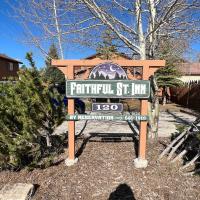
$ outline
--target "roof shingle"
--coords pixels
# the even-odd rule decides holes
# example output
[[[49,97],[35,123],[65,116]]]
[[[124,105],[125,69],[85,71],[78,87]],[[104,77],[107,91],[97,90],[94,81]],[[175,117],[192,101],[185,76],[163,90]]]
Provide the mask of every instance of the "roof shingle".
[[[22,64],[23,63],[17,60],[7,56],[8,55],[2,54],[0,54],[0,58],[10,61],[17,63],[18,63]]]
[[[185,75],[200,75],[200,63],[183,63],[179,65],[179,68],[181,72]]]

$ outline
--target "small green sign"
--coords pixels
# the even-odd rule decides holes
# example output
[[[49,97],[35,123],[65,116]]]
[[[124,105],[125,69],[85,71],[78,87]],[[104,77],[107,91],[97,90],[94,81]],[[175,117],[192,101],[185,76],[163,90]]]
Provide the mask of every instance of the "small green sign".
[[[79,114],[75,115],[67,115],[66,119],[69,121],[86,120],[95,120],[112,121],[130,121],[134,120],[139,121],[146,121],[148,120],[148,116],[143,116],[138,114],[130,115],[90,115],[82,114]]]
[[[67,81],[66,82],[66,96],[69,97],[80,98],[78,97],[87,98],[92,98],[90,97],[97,98],[135,98],[146,99],[149,97],[150,93],[150,82],[146,80],[83,80],[85,81],[79,80],[69,80]]]

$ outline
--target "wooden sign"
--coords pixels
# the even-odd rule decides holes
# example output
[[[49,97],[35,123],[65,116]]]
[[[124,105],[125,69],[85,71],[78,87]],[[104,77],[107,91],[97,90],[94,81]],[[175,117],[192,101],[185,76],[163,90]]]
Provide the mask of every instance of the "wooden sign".
[[[85,81],[77,80],[69,80],[67,81],[66,82],[66,93],[67,97],[71,97],[78,98],[80,97],[85,98],[91,97],[98,98],[133,98],[146,99],[149,97],[150,93],[150,82],[147,80],[83,80]]]
[[[75,157],[76,153],[75,138],[75,120],[81,119],[88,120],[86,119],[97,120],[123,120],[127,121],[136,120],[140,120],[138,148],[138,157],[134,161],[136,167],[141,168],[147,166],[146,154],[147,138],[148,102],[147,98],[149,97],[150,91],[149,77],[160,67],[165,67],[165,61],[159,60],[112,60],[90,59],[86,59],[84,60],[52,60],[52,65],[55,66],[65,74],[69,81],[67,81],[66,94],[68,97],[68,128],[68,157],[65,162],[69,166],[70,166],[76,163],[78,159]],[[75,111],[75,99],[76,97],[92,98],[137,98],[141,99],[140,114],[131,115],[74,115]],[[85,72],[84,81],[75,81],[75,69],[77,66],[87,68],[93,68],[89,78],[94,80],[87,80],[90,71],[89,69]],[[135,69],[133,67],[142,67],[141,74],[141,78],[145,81],[134,81],[135,77],[129,73],[129,77],[127,77],[126,72],[121,68],[123,67]],[[123,80],[128,78],[133,80]]]
[[[115,111],[122,112],[123,110],[123,104],[121,103],[93,103],[92,106],[92,111],[98,111],[96,112],[101,111]]]
[[[82,114],[79,114],[75,115],[67,115],[66,119],[69,121],[86,120],[95,120],[112,121],[134,121],[132,120],[141,121],[146,121],[148,120],[148,116],[143,116],[138,114],[130,115],[88,115]]]

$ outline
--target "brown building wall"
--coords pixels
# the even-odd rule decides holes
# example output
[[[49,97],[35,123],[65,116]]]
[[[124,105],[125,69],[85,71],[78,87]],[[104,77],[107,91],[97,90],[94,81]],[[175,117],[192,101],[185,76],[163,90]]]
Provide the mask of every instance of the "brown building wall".
[[[9,61],[5,59],[0,59],[0,81],[8,79],[8,77],[16,77],[18,76],[17,73],[19,69],[19,65],[18,63]],[[8,63],[13,63],[13,69],[11,72],[10,68],[10,64]]]

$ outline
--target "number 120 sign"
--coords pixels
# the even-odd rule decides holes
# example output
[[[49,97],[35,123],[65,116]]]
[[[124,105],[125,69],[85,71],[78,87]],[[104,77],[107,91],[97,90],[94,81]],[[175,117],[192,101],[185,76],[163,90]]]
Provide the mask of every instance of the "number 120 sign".
[[[92,111],[119,111],[119,112],[123,111],[123,104],[119,103],[93,103],[92,106]]]

